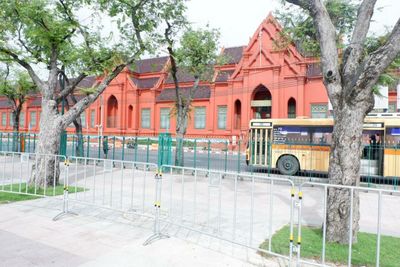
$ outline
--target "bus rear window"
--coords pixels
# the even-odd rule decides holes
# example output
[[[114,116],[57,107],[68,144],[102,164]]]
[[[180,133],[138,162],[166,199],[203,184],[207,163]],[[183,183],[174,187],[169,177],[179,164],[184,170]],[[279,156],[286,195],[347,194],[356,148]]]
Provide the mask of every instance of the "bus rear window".
[[[400,128],[387,128],[386,131],[386,135],[385,142],[387,146],[400,146]]]

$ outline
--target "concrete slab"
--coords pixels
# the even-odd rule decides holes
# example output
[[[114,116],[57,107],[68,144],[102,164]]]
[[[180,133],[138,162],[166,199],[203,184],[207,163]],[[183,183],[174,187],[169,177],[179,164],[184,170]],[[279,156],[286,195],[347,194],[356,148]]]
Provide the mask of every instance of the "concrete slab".
[[[223,244],[208,237],[200,237],[183,229],[174,231],[171,227],[171,238],[155,242],[148,246],[142,246],[143,242],[152,234],[152,220],[133,215],[129,215],[114,211],[109,211],[76,204],[71,207],[81,215],[75,216],[68,216],[56,222],[52,221],[52,217],[58,213],[61,201],[49,198],[9,204],[0,205],[1,218],[0,223],[0,266],[143,266],[269,266],[280,266],[277,261],[263,259],[252,250],[246,250],[241,247],[233,247],[229,243]]]

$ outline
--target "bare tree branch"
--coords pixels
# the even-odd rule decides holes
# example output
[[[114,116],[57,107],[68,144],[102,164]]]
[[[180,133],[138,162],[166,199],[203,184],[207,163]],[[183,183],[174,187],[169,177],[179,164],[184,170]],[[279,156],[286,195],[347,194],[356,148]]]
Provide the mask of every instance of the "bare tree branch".
[[[29,74],[36,86],[41,90],[42,90],[45,88],[45,84],[38,76],[33,69],[29,63],[24,60],[19,58],[18,55],[11,51],[3,47],[0,47],[0,53],[3,53],[9,56],[16,62],[28,71]]]
[[[320,44],[321,56],[321,60],[324,82],[328,92],[329,97],[332,103],[335,107],[342,90],[341,84],[341,78],[339,66],[338,53],[336,41],[336,30],[324,5],[321,0],[285,0],[288,2],[296,5],[310,12],[314,22],[317,32],[317,36]]]
[[[145,45],[141,35],[140,22],[139,22],[137,14],[138,10],[144,6],[148,1],[149,0],[140,0],[138,4],[131,8],[131,12],[132,12],[131,16],[131,20],[134,27],[135,36],[141,50],[143,50],[145,49]]]
[[[364,45],[370,25],[370,23],[374,10],[375,5],[377,0],[364,0],[360,6],[358,12],[356,24],[353,33],[352,37],[351,42],[344,52],[343,59],[343,72],[345,86],[351,81],[359,66],[361,58],[362,58]]]
[[[72,121],[92,103],[100,96],[115,77],[127,66],[133,63],[137,58],[144,50],[139,50],[129,59],[126,62],[115,67],[113,71],[106,77],[103,80],[99,85],[94,93],[89,95],[85,97],[79,101],[66,113],[60,117],[61,121],[61,124],[65,125],[69,125]]]
[[[108,75],[100,84],[95,92],[85,97],[79,101],[72,107],[71,106],[70,110],[60,117],[61,118],[61,122],[64,126],[68,125],[82,112],[92,103],[94,102],[107,87],[112,80],[129,64],[133,62],[133,59],[132,62],[128,62],[123,64],[121,64],[114,68],[114,69],[111,74]]]

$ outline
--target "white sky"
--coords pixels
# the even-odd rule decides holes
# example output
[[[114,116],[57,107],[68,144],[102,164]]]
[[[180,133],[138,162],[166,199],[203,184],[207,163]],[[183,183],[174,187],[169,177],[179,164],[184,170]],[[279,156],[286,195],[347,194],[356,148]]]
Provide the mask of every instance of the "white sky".
[[[248,41],[262,21],[267,16],[270,11],[273,11],[280,6],[280,0],[192,0],[188,4],[188,18],[196,26],[204,26],[208,23],[211,27],[219,29],[221,34],[221,45],[227,47],[243,45],[247,45]],[[377,33],[384,32],[385,26],[390,26],[390,30],[399,18],[400,10],[400,0],[378,0],[376,6],[377,10],[375,11],[370,31]],[[381,7],[381,11],[377,9]]]

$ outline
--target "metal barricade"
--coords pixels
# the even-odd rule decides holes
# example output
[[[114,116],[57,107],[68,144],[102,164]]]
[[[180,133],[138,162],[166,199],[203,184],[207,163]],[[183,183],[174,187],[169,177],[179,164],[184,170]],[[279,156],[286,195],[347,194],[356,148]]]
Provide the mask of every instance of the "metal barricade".
[[[12,152],[0,152],[0,164],[1,168],[0,185],[0,191],[8,193],[33,196],[31,197],[49,197],[62,196],[63,194],[65,182],[68,176],[68,168],[65,164],[66,158],[60,155],[43,154]],[[44,168],[43,176],[50,177],[49,181],[41,185],[33,178],[39,168]],[[41,167],[39,166],[41,161],[43,162]],[[51,168],[47,164],[52,164]]]
[[[122,212],[133,211],[153,217],[153,200],[155,199],[154,190],[156,187],[154,176],[157,172],[157,164],[104,159],[80,157],[69,157],[69,179],[68,188],[82,188],[82,192],[71,197],[70,200],[81,203]]]
[[[288,237],[288,249],[286,255],[277,253],[273,250],[272,235],[281,225],[289,225],[293,231],[293,220],[294,184],[288,179],[269,177],[262,177],[232,173],[173,166],[163,166],[162,183],[160,199],[157,204],[161,207],[159,220],[163,224],[159,227],[164,235],[172,227],[184,228],[195,233],[202,234],[237,245],[284,259],[290,265],[292,261],[291,244]],[[260,244],[268,238],[268,245],[264,248],[260,248]],[[275,209],[274,205],[279,202],[280,210]]]
[[[400,237],[400,232],[397,226],[400,213],[397,208],[400,203],[400,191],[360,187],[307,182],[299,186],[297,206],[298,210],[297,226],[297,243],[296,247],[297,255],[297,266],[302,266],[302,264],[317,266],[330,266],[334,260],[327,252],[334,253],[327,250],[327,246],[330,245],[327,241],[327,216],[332,216],[332,212],[329,213],[329,207],[333,205],[339,206],[342,201],[346,201],[349,206],[348,211],[342,206],[344,219],[348,221],[347,225],[343,226],[342,230],[347,235],[348,241],[347,249],[347,260],[345,264],[349,266],[355,265],[360,266],[381,265],[381,239],[383,235],[387,235]],[[364,258],[371,255],[362,255],[360,251],[353,252],[354,233],[359,231],[352,231],[355,221],[359,221],[360,232],[372,234],[376,238],[375,249],[375,263],[366,263]],[[321,252],[319,256],[314,255],[311,260],[301,254],[308,251],[309,241],[304,238],[302,233],[309,228],[320,231],[322,236]],[[344,195],[348,199],[337,199],[337,194]],[[329,194],[334,195],[329,200]],[[398,253],[394,249],[392,253]]]

